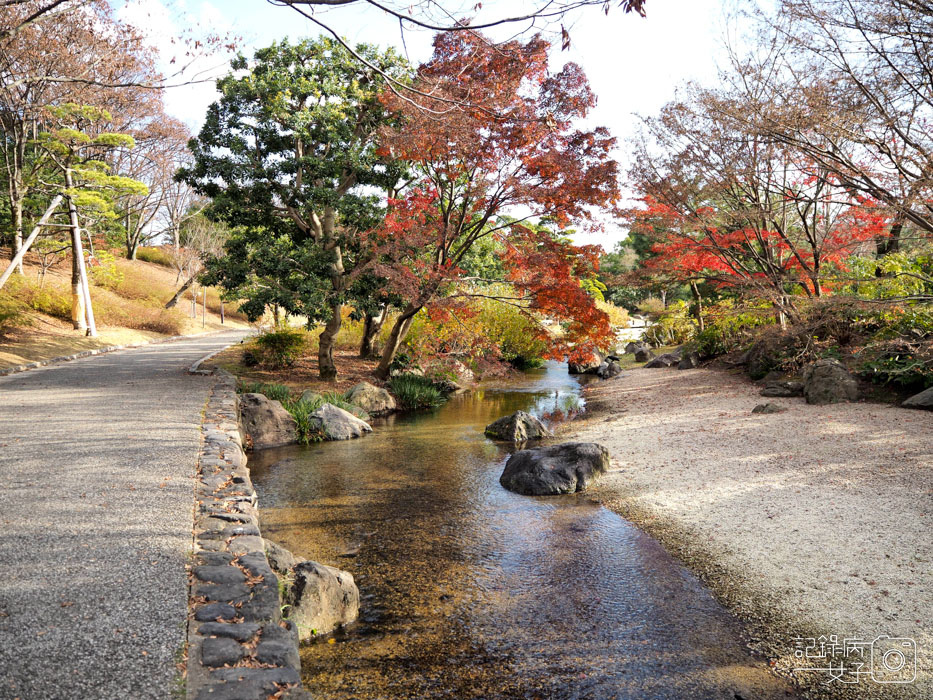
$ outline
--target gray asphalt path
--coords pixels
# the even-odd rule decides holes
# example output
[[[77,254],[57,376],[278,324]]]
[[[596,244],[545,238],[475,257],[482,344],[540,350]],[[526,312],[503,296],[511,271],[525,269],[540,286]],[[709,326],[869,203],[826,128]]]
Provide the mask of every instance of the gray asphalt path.
[[[184,642],[187,601],[185,563],[191,544],[194,475],[199,443],[200,415],[213,381],[211,377],[186,375],[186,368],[199,357],[240,339],[242,331],[107,354],[0,378],[0,698],[49,699],[170,698],[180,690],[176,666]]]

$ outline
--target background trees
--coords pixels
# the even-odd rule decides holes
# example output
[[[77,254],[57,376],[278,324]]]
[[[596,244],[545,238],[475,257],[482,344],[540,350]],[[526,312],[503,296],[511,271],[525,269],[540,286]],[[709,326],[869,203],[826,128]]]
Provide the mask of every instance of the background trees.
[[[577,317],[592,308],[562,260],[575,255],[586,261],[586,253],[533,229],[528,223],[545,216],[560,226],[592,220],[592,208],[613,208],[618,198],[617,165],[610,155],[615,142],[606,129],[581,130],[576,126],[596,101],[579,66],[568,64],[556,74],[548,72],[547,42],[540,38],[493,46],[476,33],[447,33],[436,37],[434,57],[419,69],[413,98],[386,93],[383,100],[400,115],[399,125],[383,128],[380,149],[386,156],[408,161],[421,187],[435,198],[432,207],[425,209],[422,225],[431,231],[423,260],[404,295],[409,300],[396,319],[377,370],[377,376],[387,376],[391,362],[415,315],[439,296],[444,286],[462,277],[465,258],[482,240],[496,237],[506,242],[507,277],[530,306],[562,318]],[[595,323],[572,327],[566,341],[583,353],[602,343],[609,324],[596,313]],[[533,259],[539,274],[549,262],[554,278],[524,274]],[[512,211],[524,212],[521,220],[506,215]]]
[[[783,0],[773,11],[756,13],[750,41],[740,50],[734,47],[716,87],[686,86],[681,97],[645,122],[628,180],[642,202],[627,213],[632,232],[652,242],[638,275],[646,287],[660,277],[682,284],[678,297],[692,304],[698,345],[712,354],[749,345],[756,327],[777,323],[771,368],[798,369],[801,362],[829,353],[851,360],[856,369],[873,378],[902,376],[933,384],[933,368],[928,361],[931,340],[929,302],[933,296],[931,206],[933,196],[931,44],[933,13],[926,3],[903,0],[881,3],[864,0]],[[654,309],[663,318],[681,311]]]
[[[378,98],[385,81],[382,76],[356,61],[341,45],[327,38],[291,44],[286,41],[257,52],[252,64],[242,57],[233,62],[233,69],[247,74],[228,76],[217,83],[223,97],[210,108],[203,130],[191,144],[195,162],[182,175],[198,192],[213,199],[212,213],[240,230],[231,241],[227,260],[231,265],[213,266],[213,278],[232,291],[251,291],[252,304],[245,307],[255,318],[270,303],[306,318],[309,324],[327,323],[319,339],[319,367],[322,378],[334,377],[333,340],[342,323],[342,309],[352,284],[350,273],[369,259],[356,243],[357,234],[379,222],[381,202],[375,192],[393,192],[400,175],[398,168],[377,156],[374,136],[386,117],[386,109]],[[404,61],[393,52],[362,45],[356,49],[384,72],[401,79],[408,73]]]

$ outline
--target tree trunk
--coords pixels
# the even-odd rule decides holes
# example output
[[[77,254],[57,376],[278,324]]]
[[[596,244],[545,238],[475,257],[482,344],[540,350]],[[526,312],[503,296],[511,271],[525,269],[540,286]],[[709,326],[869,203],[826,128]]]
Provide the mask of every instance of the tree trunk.
[[[890,226],[889,236],[885,237],[879,237],[876,242],[877,257],[881,257],[887,254],[899,252],[900,248],[900,239],[905,219],[902,215],[898,214]]]
[[[364,320],[363,335],[360,346],[359,357],[364,358],[371,358],[375,357],[374,348],[374,342],[376,337],[381,330],[387,316],[388,306],[384,306],[382,312],[378,317],[367,313]]]
[[[165,305],[164,309],[170,309],[174,307],[194,282],[197,275],[195,274],[188,278],[180,288],[176,292],[172,298]]]
[[[388,378],[390,373],[390,367],[401,344],[404,340],[415,316],[421,307],[413,307],[409,306],[398,318],[393,326],[386,344],[383,350],[380,362],[373,374],[378,378],[384,380]]]
[[[696,283],[691,281],[690,285],[691,291],[695,301],[695,315],[697,322],[699,331],[701,332],[705,330],[705,322],[703,314],[703,300]]]
[[[72,243],[72,319],[75,330],[84,330],[88,336],[95,337],[97,333],[89,291],[89,285],[84,260],[83,244],[81,238],[78,216],[73,202],[69,197],[68,204]],[[66,170],[66,186],[72,188],[70,172]]]
[[[17,122],[9,132],[13,142],[12,147],[12,164],[7,158],[6,162],[10,175],[8,192],[10,199],[11,222],[13,226],[13,244],[11,252],[11,258],[15,258],[20,251],[23,243],[23,206],[27,192],[25,187],[23,174],[25,165],[26,149],[28,133],[24,123]],[[17,273],[23,274],[22,258],[15,269]]]
[[[72,198],[68,197],[69,220],[71,227],[73,258],[72,283],[72,319],[76,330],[86,329],[86,334],[91,337],[97,337],[97,330],[90,296],[89,283],[85,267],[82,242],[77,211]],[[66,168],[64,173],[66,187],[70,190],[74,186],[71,170]],[[81,302],[83,302],[83,315],[81,311]],[[83,322],[86,314],[86,324]]]
[[[21,197],[16,197],[15,201],[11,201],[11,208],[14,237],[14,242],[12,250],[12,259],[16,259],[23,246],[23,201]],[[22,256],[19,256],[19,260],[14,271],[23,275],[23,269]]]
[[[16,254],[6,270],[0,278],[0,287],[1,289],[16,267],[21,265],[22,259],[29,248],[36,239],[40,233],[42,228],[63,199],[63,195],[56,195],[42,216],[25,242]],[[48,267],[44,265],[41,269],[41,273],[43,277]]]
[[[337,377],[337,371],[333,356],[333,342],[342,325],[342,304],[338,302],[331,305],[331,317],[318,338],[319,342],[318,360],[319,366],[319,378],[326,380],[331,380]]]

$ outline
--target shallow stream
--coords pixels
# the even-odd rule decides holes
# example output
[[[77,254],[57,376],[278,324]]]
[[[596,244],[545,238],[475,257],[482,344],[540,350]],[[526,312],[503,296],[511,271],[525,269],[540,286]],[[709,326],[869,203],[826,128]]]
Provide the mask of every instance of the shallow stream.
[[[580,383],[556,363],[507,381],[491,382],[432,411],[373,421],[374,434],[354,441],[266,450],[251,457],[253,480],[261,498],[263,535],[283,544],[296,554],[353,572],[362,596],[360,621],[345,630],[302,647],[304,683],[319,700],[428,698],[631,699],[787,698],[784,686],[746,652],[740,628],[698,581],[643,532],[583,494],[535,498],[509,493],[497,483],[510,448],[485,439],[482,428],[494,419],[520,409],[544,416],[572,411],[580,404]]]

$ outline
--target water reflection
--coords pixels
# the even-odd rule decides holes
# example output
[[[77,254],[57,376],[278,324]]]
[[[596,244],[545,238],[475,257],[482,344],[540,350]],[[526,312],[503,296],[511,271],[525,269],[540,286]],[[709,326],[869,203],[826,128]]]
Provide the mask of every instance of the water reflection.
[[[252,459],[253,477],[261,498],[264,533],[303,556],[352,571],[363,599],[360,622],[337,634],[337,643],[314,642],[302,650],[305,682],[318,698],[693,698],[785,698],[784,688],[745,653],[738,628],[699,584],[652,540],[628,523],[579,494],[554,498],[530,498],[507,492],[497,483],[508,448],[483,438],[484,425],[519,408],[542,416],[578,410],[580,383],[561,365],[552,364],[522,377],[488,384],[429,413],[399,416],[374,424],[375,434],[356,441],[265,451]]]

